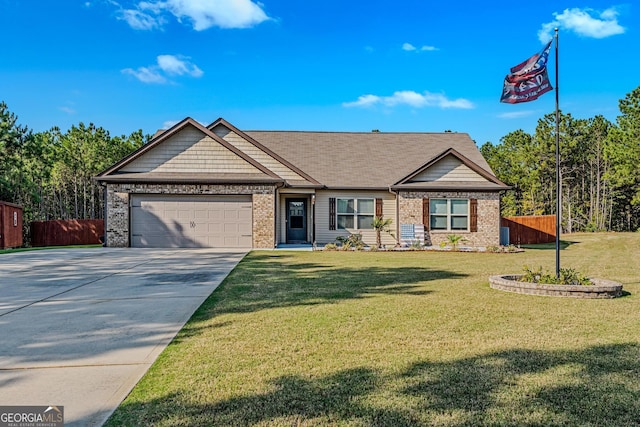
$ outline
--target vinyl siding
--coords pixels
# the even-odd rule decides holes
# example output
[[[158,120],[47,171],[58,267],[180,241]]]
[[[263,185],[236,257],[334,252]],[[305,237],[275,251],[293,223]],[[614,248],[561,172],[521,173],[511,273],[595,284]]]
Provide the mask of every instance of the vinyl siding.
[[[455,181],[459,182],[464,181],[483,182],[487,180],[478,174],[467,166],[454,156],[449,155],[436,163],[412,179],[411,182],[439,182]]]
[[[142,155],[122,168],[121,172],[167,172],[214,173],[262,173],[258,169],[211,138],[196,130],[187,128],[181,131],[150,151]]]
[[[329,230],[329,198],[335,198],[374,199],[378,198],[383,199],[383,218],[391,218],[392,222],[391,227],[393,234],[397,236],[397,223],[395,213],[395,195],[386,191],[316,191],[316,239],[319,246],[329,243],[334,243],[338,236],[347,236],[358,231],[357,229],[349,230]],[[364,242],[370,245],[375,245],[375,230],[362,230],[362,234]],[[388,234],[383,232],[381,235],[383,244],[389,246],[393,246],[396,242],[395,238]]]
[[[215,134],[231,144],[282,178],[288,180],[306,180],[288,167],[243,138],[239,135],[223,126],[217,126],[213,131]]]

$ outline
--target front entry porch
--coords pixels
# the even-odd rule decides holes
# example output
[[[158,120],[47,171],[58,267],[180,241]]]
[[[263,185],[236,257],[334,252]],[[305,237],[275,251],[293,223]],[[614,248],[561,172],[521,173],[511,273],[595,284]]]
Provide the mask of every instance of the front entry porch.
[[[297,244],[306,243],[308,240],[308,232],[307,203],[307,198],[286,198],[286,244]]]
[[[278,225],[276,248],[281,248],[285,245],[290,248],[297,248],[298,246],[311,247],[314,240],[314,208],[315,194],[297,192],[287,193],[279,194]]]
[[[276,250],[302,251],[313,251],[314,249],[313,245],[310,243],[294,244],[290,244],[282,243],[277,245]]]

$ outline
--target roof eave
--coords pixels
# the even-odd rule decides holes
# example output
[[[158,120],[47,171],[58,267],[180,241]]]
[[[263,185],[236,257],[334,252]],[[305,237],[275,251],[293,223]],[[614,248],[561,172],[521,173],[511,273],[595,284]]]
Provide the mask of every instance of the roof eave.
[[[156,177],[141,177],[137,178],[131,177],[119,177],[115,175],[103,177],[93,177],[96,181],[109,184],[138,183],[161,184],[223,184],[227,185],[232,184],[283,184],[284,180],[276,178],[238,178],[234,179],[228,178],[186,178]]]
[[[432,181],[425,185],[407,185],[399,184],[390,186],[389,188],[394,191],[455,191],[462,192],[466,191],[487,192],[496,192],[508,190],[512,188],[511,186],[497,184],[493,187],[489,187],[480,185],[476,186],[459,186],[447,184],[438,184],[434,185]]]
[[[299,189],[303,188],[316,189],[324,189],[325,187],[324,185],[320,184],[315,184],[311,183],[305,184],[297,184],[293,183],[285,182],[285,186],[289,188],[295,188]]]
[[[344,191],[388,191],[390,187],[388,186],[326,186],[323,188],[327,190]]]

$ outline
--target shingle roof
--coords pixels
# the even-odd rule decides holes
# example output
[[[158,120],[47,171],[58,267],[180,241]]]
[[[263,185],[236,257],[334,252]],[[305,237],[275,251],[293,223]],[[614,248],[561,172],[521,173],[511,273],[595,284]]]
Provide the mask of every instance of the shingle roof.
[[[421,191],[425,190],[430,191],[498,191],[510,188],[504,184],[487,181],[434,181],[432,182],[416,182],[397,185],[393,185],[390,187],[392,190]]]
[[[321,183],[330,188],[387,188],[421,167],[447,149],[452,148],[483,169],[494,175],[487,163],[467,133],[441,133],[331,132],[281,131],[243,131],[248,135],[305,172]]]
[[[298,131],[241,131],[223,119],[218,119],[207,128],[191,119],[187,118],[170,129],[155,136],[151,142],[99,174],[96,179],[100,181],[120,182],[131,181],[164,182],[199,182],[222,183],[235,181],[240,182],[284,182],[275,173],[213,133],[212,129],[217,125],[225,126],[240,134],[258,148],[299,173],[305,179],[298,181],[287,181],[286,185],[295,187],[344,189],[433,188],[454,188],[500,190],[509,187],[498,180],[468,134],[462,133],[320,132]],[[119,172],[120,168],[188,126],[194,127],[257,167],[262,172],[245,176],[241,174],[199,173],[165,174],[156,172],[125,174]],[[487,182],[463,183],[412,183],[408,178],[450,153],[485,178]]]

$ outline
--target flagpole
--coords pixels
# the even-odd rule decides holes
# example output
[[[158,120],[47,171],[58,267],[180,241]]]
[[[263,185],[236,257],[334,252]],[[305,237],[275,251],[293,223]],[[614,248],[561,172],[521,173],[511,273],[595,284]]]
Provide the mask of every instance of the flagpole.
[[[555,28],[555,84],[556,88],[555,93],[555,139],[556,173],[556,239],[555,243],[556,267],[556,277],[560,278],[560,242],[561,220],[561,192],[560,169],[560,144],[559,119],[560,121],[559,106],[558,61],[558,28]]]

